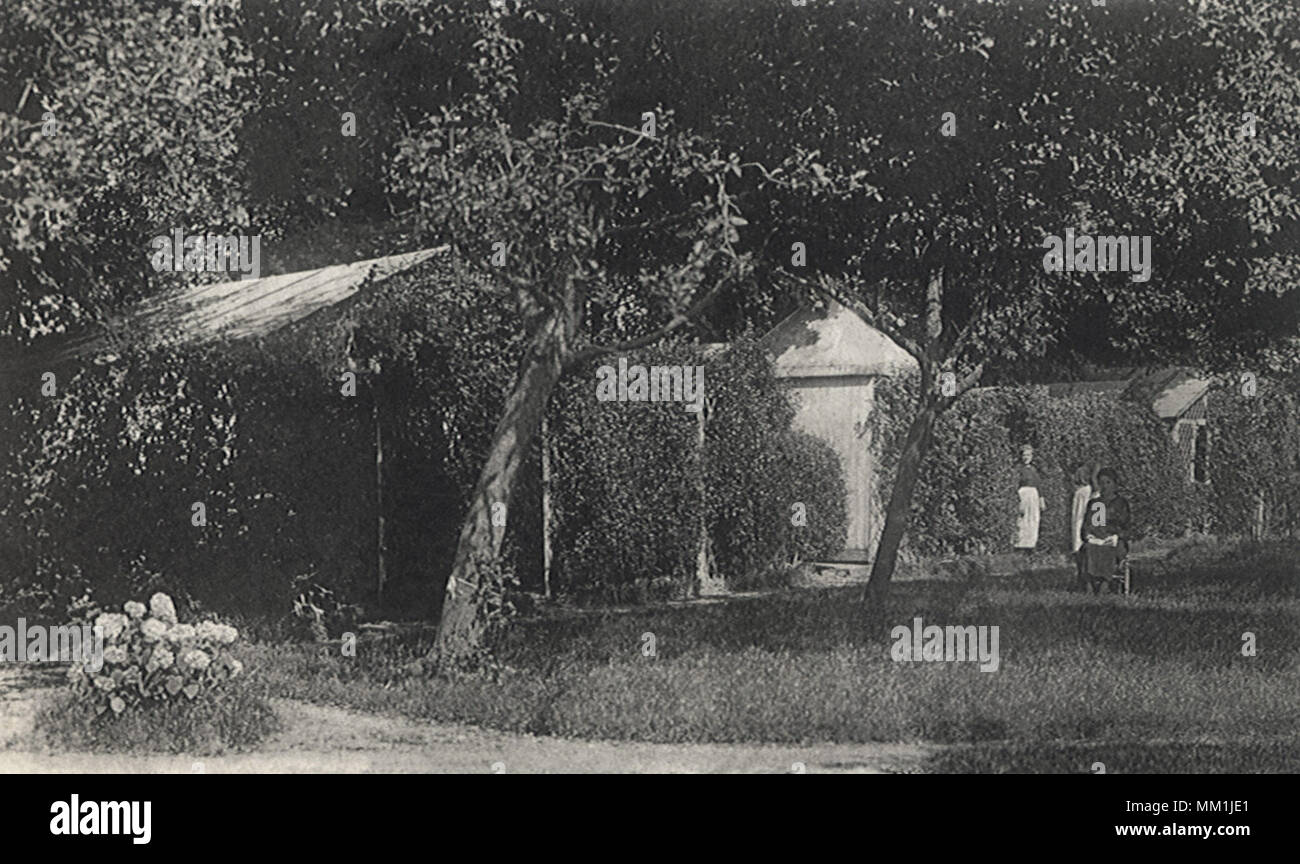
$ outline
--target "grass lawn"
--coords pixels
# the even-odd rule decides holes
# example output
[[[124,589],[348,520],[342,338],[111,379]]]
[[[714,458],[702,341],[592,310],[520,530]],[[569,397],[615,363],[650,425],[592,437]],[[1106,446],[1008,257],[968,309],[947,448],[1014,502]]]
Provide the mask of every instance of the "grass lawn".
[[[337,646],[263,644],[251,647],[244,659],[267,694],[443,721],[469,722],[503,730],[586,738],[664,742],[934,742],[947,744],[929,767],[939,771],[1091,771],[1101,761],[1107,773],[1300,770],[1300,597],[1300,555],[1294,545],[1207,561],[1166,561],[1146,567],[1132,597],[1088,596],[1065,591],[1066,573],[981,576],[899,583],[882,622],[867,623],[853,589],[790,592],[726,604],[652,609],[624,614],[575,614],[515,622],[497,651],[505,669],[496,680],[443,681],[412,670],[427,646],[415,639],[360,642],[356,657],[342,657]],[[889,629],[920,615],[926,624],[998,625],[1001,668],[981,673],[976,662],[893,662]],[[1255,635],[1256,657],[1242,656],[1243,633]],[[645,656],[646,634],[653,634],[655,656]]]

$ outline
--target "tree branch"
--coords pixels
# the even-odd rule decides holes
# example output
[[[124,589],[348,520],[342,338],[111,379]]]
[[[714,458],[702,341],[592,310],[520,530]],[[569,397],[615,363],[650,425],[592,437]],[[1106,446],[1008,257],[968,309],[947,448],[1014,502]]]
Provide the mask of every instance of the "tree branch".
[[[636,136],[643,139],[652,137],[639,130],[619,124],[589,119],[583,120],[587,125],[612,129]]]
[[[928,351],[935,352],[940,346],[940,339],[943,333],[942,312],[942,291],[944,271],[941,265],[936,272],[932,274],[927,285],[926,298],[926,326],[925,331],[926,347]]]
[[[732,282],[731,278],[724,278],[719,281],[684,312],[675,315],[669,322],[649,333],[634,339],[608,345],[589,345],[572,353],[563,363],[566,371],[597,357],[611,353],[631,351],[654,343],[695,319],[721,292],[722,288]]]
[[[905,350],[921,365],[923,370],[930,366],[930,360],[921,345],[886,323],[862,301],[848,296],[832,287],[830,280],[823,278],[816,283],[782,269],[777,272],[809,288],[824,297],[840,304],[852,311],[868,325],[877,329]]]
[[[959,360],[962,352],[969,343],[977,327],[982,321],[988,310],[990,302],[989,292],[981,292],[980,297],[965,326],[958,331],[956,338],[952,340],[952,344],[945,350],[944,355],[955,363]]]

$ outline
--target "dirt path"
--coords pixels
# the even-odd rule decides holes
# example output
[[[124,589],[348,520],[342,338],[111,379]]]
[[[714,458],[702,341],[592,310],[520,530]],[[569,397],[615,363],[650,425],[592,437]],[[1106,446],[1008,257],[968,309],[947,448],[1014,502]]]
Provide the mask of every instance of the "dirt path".
[[[933,748],[891,744],[811,746],[681,745],[586,741],[505,733],[473,727],[430,723],[286,700],[272,702],[287,728],[255,752],[200,758],[177,756],[130,756],[38,752],[20,749],[31,732],[35,701],[42,689],[6,690],[0,685],[0,773],[385,773],[408,772],[447,773],[790,773],[802,770],[808,773],[909,773],[917,770]]]

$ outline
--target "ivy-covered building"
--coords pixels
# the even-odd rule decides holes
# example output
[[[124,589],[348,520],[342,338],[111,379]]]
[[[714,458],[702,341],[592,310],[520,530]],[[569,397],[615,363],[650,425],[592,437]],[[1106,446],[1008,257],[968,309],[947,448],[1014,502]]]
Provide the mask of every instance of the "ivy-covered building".
[[[1208,409],[1212,379],[1197,375],[1193,370],[1177,367],[1116,369],[1109,377],[1092,380],[1048,384],[1049,393],[1056,396],[1065,396],[1088,392],[1107,395],[1133,403],[1137,407],[1145,407],[1166,423],[1189,482],[1205,483],[1209,481],[1211,444],[1209,436]]]

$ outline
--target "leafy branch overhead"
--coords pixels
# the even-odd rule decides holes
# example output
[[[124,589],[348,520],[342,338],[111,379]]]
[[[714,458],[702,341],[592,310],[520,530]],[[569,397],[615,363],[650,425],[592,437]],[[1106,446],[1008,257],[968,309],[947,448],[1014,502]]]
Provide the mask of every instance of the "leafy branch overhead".
[[[392,171],[392,183],[413,198],[421,221],[434,239],[451,244],[460,262],[499,293],[511,295],[526,323],[552,311],[564,315],[576,333],[588,326],[594,338],[566,345],[566,363],[573,366],[599,355],[649,345],[694,320],[725,289],[752,276],[755,256],[742,240],[741,231],[749,224],[742,212],[743,203],[771,188],[828,186],[824,167],[810,153],[793,156],[771,168],[727,154],[699,135],[675,130],[672,112],[662,109],[646,113],[641,130],[605,120],[602,102],[588,92],[565,99],[559,119],[539,120],[519,135],[492,105],[446,110],[429,118],[403,141]],[[625,338],[597,342],[607,335]]]

